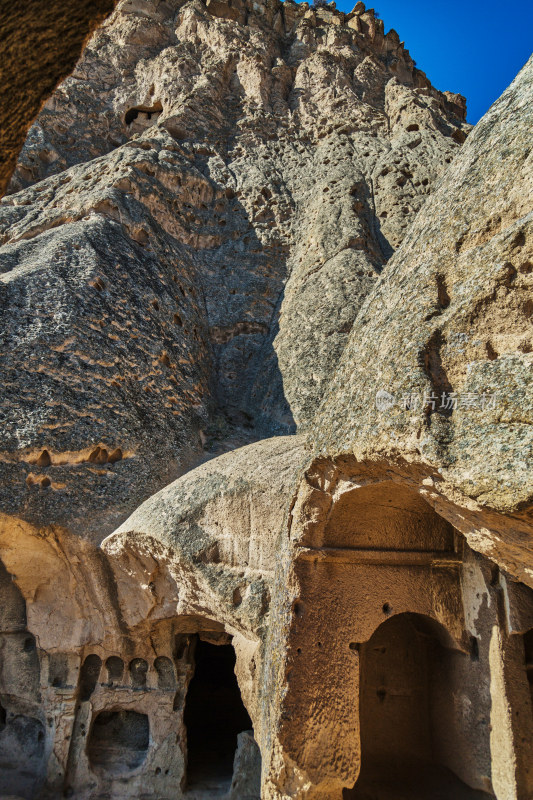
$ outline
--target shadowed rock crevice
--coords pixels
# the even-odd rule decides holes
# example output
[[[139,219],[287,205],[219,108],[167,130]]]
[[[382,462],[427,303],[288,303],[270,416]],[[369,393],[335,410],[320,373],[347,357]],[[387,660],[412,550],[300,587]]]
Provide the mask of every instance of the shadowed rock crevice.
[[[453,412],[453,399],[448,404],[447,399],[453,392],[453,388],[448,377],[442,358],[442,350],[446,343],[443,337],[441,329],[437,329],[432,334],[423,352],[423,359],[424,369],[431,383],[432,392],[426,410],[428,417],[435,411],[447,417],[451,416]]]

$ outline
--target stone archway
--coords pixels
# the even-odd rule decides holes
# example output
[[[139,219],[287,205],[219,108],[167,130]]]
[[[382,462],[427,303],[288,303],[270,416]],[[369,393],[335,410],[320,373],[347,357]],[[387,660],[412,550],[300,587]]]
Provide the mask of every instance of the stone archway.
[[[261,761],[259,750],[253,736],[252,722],[243,702],[234,669],[236,660],[235,652],[231,643],[216,643],[205,641],[197,634],[194,644],[194,673],[189,685],[184,710],[184,721],[187,732],[187,789],[190,797],[207,798],[223,796],[229,798],[259,798]]]
[[[460,738],[460,717],[454,713],[454,688],[470,656],[457,650],[443,626],[421,614],[403,613],[389,618],[378,627],[369,640],[360,646],[360,695],[361,771],[354,788],[343,795],[351,800],[366,800],[371,797],[377,800],[423,800],[430,797],[435,800],[452,797],[456,800],[472,800],[491,796],[467,786],[454,772],[454,767],[462,768],[450,757],[455,739]],[[467,761],[472,755],[464,752],[463,757]]]

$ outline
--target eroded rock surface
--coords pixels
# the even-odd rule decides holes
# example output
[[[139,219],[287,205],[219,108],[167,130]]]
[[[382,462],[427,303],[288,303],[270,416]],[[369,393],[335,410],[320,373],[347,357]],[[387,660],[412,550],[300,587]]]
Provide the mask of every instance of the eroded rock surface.
[[[89,43],[74,72],[50,98],[29,134],[8,194],[0,205],[0,308],[4,334],[0,502],[0,793],[25,798],[184,800],[326,800],[440,796],[463,800],[524,800],[533,794],[533,604],[526,464],[529,265],[531,64],[467,140],[464,98],[432,89],[397,36],[359,2],[351,14],[286,2],[124,0]],[[438,395],[491,395],[476,419],[465,405],[440,409]],[[432,401],[397,405],[406,392],[435,394]]]
[[[382,23],[369,12],[349,15],[287,3],[234,7],[196,2],[122,2],[88,44],[74,72],[49,99],[29,135],[0,213],[1,305],[5,331],[2,483],[6,509],[35,522],[57,522],[98,541],[146,497],[208,455],[266,435],[295,432],[296,426],[311,419],[346,342],[357,311],[437,179],[468,132],[463,99],[434,90],[393,31],[384,36]]]
[[[533,211],[531,143],[533,68],[531,59],[509,88],[482,119],[417,219],[359,314],[328,395],[312,429],[320,449],[332,453],[352,451],[360,458],[398,457],[438,468],[437,492],[463,498],[472,510],[486,508],[487,531],[477,533],[476,546],[533,585],[528,513],[532,495],[531,468],[533,452],[531,395]],[[490,523],[490,510],[509,513],[505,535]]]
[[[15,5],[6,3],[2,9],[2,61],[0,69],[0,77],[3,94],[3,101],[0,111],[0,196],[4,193],[27,135],[28,128],[58,82],[71,73],[79,57],[86,39],[112,10],[115,4],[114,0],[68,0],[59,4],[50,4],[45,7],[30,3]]]

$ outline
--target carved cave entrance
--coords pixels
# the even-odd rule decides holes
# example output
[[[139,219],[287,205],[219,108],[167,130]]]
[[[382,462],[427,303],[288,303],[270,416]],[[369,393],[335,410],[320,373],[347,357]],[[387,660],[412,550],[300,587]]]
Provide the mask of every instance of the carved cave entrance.
[[[393,617],[380,625],[368,642],[361,646],[360,679],[361,772],[354,788],[343,793],[346,800],[446,800],[472,800],[490,796],[465,785],[447,765],[447,754],[452,747],[456,731],[453,707],[453,674],[460,661],[468,656],[450,648],[446,632],[439,624],[419,614],[404,613]]]
[[[243,703],[234,670],[236,658],[232,644],[212,644],[197,638],[194,651],[195,671],[188,690],[185,707],[184,720],[187,731],[188,764],[187,769],[187,789],[207,791],[211,797],[227,791],[232,782],[234,760],[238,733],[252,730],[252,723]]]

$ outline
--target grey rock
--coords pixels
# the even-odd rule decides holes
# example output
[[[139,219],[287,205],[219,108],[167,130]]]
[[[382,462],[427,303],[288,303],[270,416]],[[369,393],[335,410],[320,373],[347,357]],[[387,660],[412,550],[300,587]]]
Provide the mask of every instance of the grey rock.
[[[98,542],[145,498],[205,458],[265,436],[291,433],[312,420],[363,301],[439,175],[459,148],[454,131],[468,131],[461,102],[433,89],[395,37],[383,37],[370,22],[362,33],[344,24],[344,14],[330,9],[317,28],[302,5],[231,6],[177,1],[122,3],[90,40],[73,74],[56,89],[30,130],[7,196],[0,205],[0,305],[4,344],[0,358],[5,380],[2,404],[1,495],[4,510],[36,524],[59,524]]]

